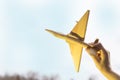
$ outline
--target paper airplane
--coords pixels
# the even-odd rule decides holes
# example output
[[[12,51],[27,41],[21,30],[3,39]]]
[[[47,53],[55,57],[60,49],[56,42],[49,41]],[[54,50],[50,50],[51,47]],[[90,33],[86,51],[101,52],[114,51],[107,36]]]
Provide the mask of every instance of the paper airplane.
[[[86,30],[87,29],[87,25],[89,16],[89,12],[91,11],[87,10],[86,12],[82,17],[77,23],[70,33],[66,35],[60,33],[47,29],[45,30],[47,31],[54,35],[55,36],[62,39],[66,40],[66,41],[69,45],[70,46],[71,54],[73,58],[74,63],[76,71],[79,72],[79,70],[81,59],[83,47],[86,47],[84,48],[89,47],[91,47],[86,43],[84,42]]]

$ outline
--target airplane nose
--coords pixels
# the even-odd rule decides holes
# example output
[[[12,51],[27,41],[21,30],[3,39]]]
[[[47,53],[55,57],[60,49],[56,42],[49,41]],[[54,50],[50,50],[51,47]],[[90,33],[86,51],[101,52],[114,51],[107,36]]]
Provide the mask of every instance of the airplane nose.
[[[49,32],[51,31],[48,29],[44,29]]]
[[[62,35],[54,31],[47,29],[45,29],[46,31],[52,34],[57,37],[58,36]]]
[[[52,34],[57,37],[62,39],[66,39],[66,35],[62,34],[58,32],[53,31],[48,29],[45,29],[46,31]]]
[[[53,34],[55,33],[51,30],[47,29],[45,29],[46,31],[52,34]]]

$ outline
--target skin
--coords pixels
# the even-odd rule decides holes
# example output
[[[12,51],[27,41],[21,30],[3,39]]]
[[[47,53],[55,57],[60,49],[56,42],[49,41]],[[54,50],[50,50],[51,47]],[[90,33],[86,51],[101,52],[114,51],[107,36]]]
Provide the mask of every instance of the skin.
[[[87,47],[86,50],[93,60],[96,66],[101,73],[109,80],[120,80],[120,76],[116,73],[113,71],[112,70],[110,66],[110,60],[109,59],[110,53],[106,50],[105,49],[102,45],[102,44],[98,42],[98,39],[96,39],[95,42],[90,43],[89,45],[93,47]]]

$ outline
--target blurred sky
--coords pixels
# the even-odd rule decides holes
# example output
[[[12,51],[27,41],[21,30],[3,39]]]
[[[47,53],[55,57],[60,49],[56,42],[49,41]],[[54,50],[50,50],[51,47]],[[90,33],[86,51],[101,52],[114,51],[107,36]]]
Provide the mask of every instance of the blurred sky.
[[[83,14],[89,9],[90,10],[90,14],[87,31],[85,42],[91,42],[95,40],[97,38],[101,39],[100,40],[106,48],[107,49],[111,52],[111,63],[113,70],[120,74],[120,60],[119,56],[120,56],[119,52],[120,46],[120,31],[119,33],[120,27],[120,11],[119,7],[120,3],[119,0],[91,0],[93,1],[87,0],[0,0],[0,56],[0,73],[3,74],[7,72],[10,73],[19,73],[21,74],[30,71],[38,72],[40,74],[51,75],[58,74],[61,76],[62,80],[70,80],[68,79],[73,78],[76,80],[88,80],[88,78],[92,75],[93,75],[97,76],[97,80],[106,80],[96,68],[90,57],[89,57],[85,51],[83,53],[80,71],[79,73],[75,72],[75,70],[68,44],[64,41],[56,38],[51,35],[52,34],[46,33],[44,29],[48,28],[56,31],[65,33],[65,34],[69,33],[76,23],[76,21],[80,19]]]

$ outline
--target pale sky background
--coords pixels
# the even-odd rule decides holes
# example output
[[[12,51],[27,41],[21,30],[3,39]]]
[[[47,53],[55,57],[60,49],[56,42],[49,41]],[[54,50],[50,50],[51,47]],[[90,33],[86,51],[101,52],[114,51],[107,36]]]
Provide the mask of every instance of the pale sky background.
[[[41,75],[48,75],[48,76],[52,75],[59,74],[62,80],[68,80],[72,78],[76,80],[87,80],[91,76],[96,76],[97,80],[106,80],[96,68],[94,64],[91,59],[85,51],[83,53],[80,71],[79,73],[75,72],[75,70],[68,44],[64,41],[56,38],[54,37],[50,34],[46,32],[45,31],[46,28],[61,32],[66,34],[69,33],[76,23],[76,21],[80,19],[83,14],[89,9],[90,10],[90,14],[87,31],[85,42],[91,42],[95,40],[97,38],[101,39],[100,40],[106,48],[107,49],[111,52],[111,65],[114,71],[115,71],[120,74],[120,50],[119,52],[120,46],[120,31],[119,33],[120,27],[120,10],[119,6],[120,4],[119,0],[91,0],[93,1],[87,0],[0,0],[0,56],[0,74],[5,74],[6,72],[11,73],[17,73],[21,74],[26,73],[29,71],[32,71],[37,72]]]

